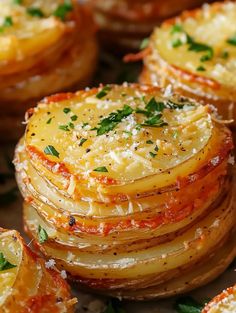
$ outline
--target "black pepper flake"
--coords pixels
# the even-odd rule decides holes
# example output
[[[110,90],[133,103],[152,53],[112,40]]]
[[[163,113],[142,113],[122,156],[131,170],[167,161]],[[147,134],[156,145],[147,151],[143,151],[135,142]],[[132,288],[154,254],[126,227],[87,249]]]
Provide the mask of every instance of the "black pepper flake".
[[[76,223],[76,221],[74,217],[72,216],[70,216],[69,219],[69,226],[71,226],[71,227],[75,225]]]
[[[88,148],[87,148],[86,151],[86,153],[88,153],[92,150]]]

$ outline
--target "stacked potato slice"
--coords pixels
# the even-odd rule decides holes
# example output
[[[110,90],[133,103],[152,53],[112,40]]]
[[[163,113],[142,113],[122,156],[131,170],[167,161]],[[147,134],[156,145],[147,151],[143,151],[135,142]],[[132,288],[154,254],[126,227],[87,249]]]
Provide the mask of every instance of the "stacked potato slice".
[[[49,313],[59,313],[74,312],[73,308],[74,300],[70,298],[70,293],[68,285],[66,283],[61,277],[59,273],[51,269],[47,269],[43,260],[34,254],[30,250],[24,243],[18,232],[13,230],[5,230],[0,228],[0,312],[3,313],[13,312],[22,313],[32,312]]]
[[[235,256],[235,235],[233,231],[235,223],[234,193],[232,189],[231,164],[232,139],[230,131],[212,118],[210,109],[181,96],[171,95],[169,87],[164,92],[160,88],[125,84],[121,86],[105,86],[75,93],[59,94],[44,99],[35,109],[31,110],[26,131],[16,150],[15,161],[18,184],[25,199],[24,210],[24,219],[26,231],[45,255],[56,260],[57,266],[66,270],[70,278],[99,292],[131,299],[144,299],[167,296],[195,288],[213,279],[223,271]],[[38,240],[38,229],[44,229],[48,237],[43,243]]]
[[[0,130],[8,129],[9,137],[12,132],[13,138],[17,133],[13,124],[22,121],[25,110],[28,109],[35,99],[40,99],[46,95],[60,91],[64,91],[72,88],[85,87],[88,83],[95,69],[97,54],[97,47],[94,35],[94,28],[92,19],[89,12],[83,7],[78,5],[76,1],[65,0],[49,1],[22,1],[1,0],[0,23],[0,90],[1,112],[1,122]],[[9,122],[12,126],[9,130]]]
[[[228,2],[205,5],[201,9],[185,12],[180,16],[164,22],[160,28],[156,28],[151,37],[149,45],[149,50],[144,58],[144,69],[140,79],[144,83],[156,83],[164,88],[171,82],[177,91],[187,96],[192,96],[206,103],[213,103],[218,107],[219,113],[223,118],[228,119],[236,118],[235,97],[236,99],[236,85],[235,81],[236,73],[235,65],[236,59],[236,35],[235,31],[236,7],[236,2]]]
[[[191,1],[185,0],[171,0],[165,1],[161,0],[140,0],[136,1],[130,0],[109,0],[105,1],[101,0],[88,0],[87,2],[90,4],[94,11],[96,20],[100,28],[101,32],[100,31],[101,38],[105,44],[111,48],[111,43],[115,48],[118,46],[129,50],[139,48],[141,40],[150,34],[154,27],[159,24],[165,19],[177,14],[183,10],[192,8],[202,4],[204,0],[195,0]]]
[[[203,310],[202,313],[234,313],[236,310],[236,285],[234,286],[229,288],[225,290],[220,294],[217,296],[208,304],[206,306]]]

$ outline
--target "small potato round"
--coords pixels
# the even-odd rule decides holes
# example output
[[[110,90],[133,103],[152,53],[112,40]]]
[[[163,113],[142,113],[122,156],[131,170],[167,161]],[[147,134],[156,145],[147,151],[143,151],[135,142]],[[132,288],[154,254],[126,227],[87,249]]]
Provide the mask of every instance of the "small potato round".
[[[235,248],[231,244],[235,226],[235,191],[233,186],[231,153],[233,148],[231,132],[214,117],[211,109],[185,97],[172,93],[170,89],[161,89],[157,87],[133,84],[101,86],[72,93],[57,94],[46,98],[35,108],[27,111],[27,125],[25,134],[18,144],[15,153],[16,178],[24,200],[24,223],[26,232],[34,241],[35,245],[46,257],[55,259],[58,267],[65,270],[71,280],[99,293],[139,300],[163,297],[184,292],[202,285],[219,275],[235,257]],[[39,240],[40,229],[48,236],[43,242]],[[215,263],[217,267],[213,270],[207,265]]]
[[[90,11],[76,1],[64,1],[60,0],[54,1],[37,1],[36,5],[34,1],[25,1],[18,3],[11,0],[5,0],[1,1],[0,23],[0,88],[1,118],[7,120],[12,119],[13,128],[15,121],[19,124],[24,120],[24,113],[32,104],[46,96],[53,93],[77,89],[86,87],[90,83],[93,74],[96,69],[98,50],[95,34],[95,27]],[[7,132],[8,136],[2,139],[4,140],[10,139],[19,136],[19,131]],[[7,128],[2,126],[5,133]]]
[[[59,272],[51,269],[47,269],[44,261],[32,252],[24,243],[18,232],[14,230],[5,230],[0,228],[0,312],[3,313],[14,312],[25,313],[29,312],[56,313],[70,313],[74,312],[73,307],[75,300],[71,299],[68,285],[66,283],[61,277]]]
[[[101,0],[87,0],[88,3],[94,12],[95,19],[100,29],[99,35],[104,45],[113,50],[119,48],[120,51],[124,51],[136,50],[138,49],[143,38],[147,37],[151,32],[155,26],[161,23],[165,19],[175,15],[184,10],[193,8],[200,5],[205,1],[201,0],[194,0],[190,1],[186,0],[165,0],[167,1],[159,0],[141,0],[136,1],[130,0],[109,0],[105,1]]]
[[[232,1],[222,3],[218,3],[210,5],[205,5],[200,9],[185,12],[176,18],[165,21],[160,27],[155,29],[151,35],[149,44],[144,57],[144,68],[140,78],[141,83],[148,83],[157,84],[164,87],[171,83],[176,91],[182,94],[199,100],[206,104],[214,104],[217,108],[220,116],[224,119],[230,120],[236,118],[236,110],[235,103],[236,93],[235,74],[236,46],[234,21],[236,17],[236,3]]]

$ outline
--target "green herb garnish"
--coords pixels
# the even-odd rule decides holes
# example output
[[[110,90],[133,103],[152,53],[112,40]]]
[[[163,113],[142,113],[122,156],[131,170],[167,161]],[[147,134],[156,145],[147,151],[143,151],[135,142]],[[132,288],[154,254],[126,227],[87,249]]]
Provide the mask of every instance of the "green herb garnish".
[[[182,41],[178,38],[174,39],[171,43],[172,47],[175,48],[179,47],[179,46],[183,45]]]
[[[140,50],[142,50],[146,48],[148,46],[149,42],[149,38],[144,38],[141,43],[140,46]]]
[[[46,123],[46,124],[50,124],[52,120],[52,118],[49,118]]]
[[[146,144],[152,144],[155,143],[151,140],[148,140],[147,139]]]
[[[55,146],[49,145],[44,149],[44,153],[47,155],[51,155],[56,157],[59,158],[59,152],[53,147]]]
[[[17,266],[12,264],[9,261],[8,262],[1,251],[0,253],[0,271],[2,271],[14,268]]]
[[[72,110],[69,108],[64,108],[63,111],[66,115],[67,114]]]
[[[68,124],[71,129],[74,129],[74,124],[70,122],[69,124]]]
[[[63,4],[60,4],[53,14],[55,16],[59,18],[63,21],[65,20],[66,16],[69,12],[73,10],[73,6],[71,2],[72,1],[65,0]]]
[[[104,166],[100,167],[98,167],[93,170],[93,171],[98,172],[108,172],[107,168]]]
[[[234,35],[228,38],[226,42],[231,45],[232,45],[236,46],[236,32]]]
[[[42,225],[39,225],[38,228],[38,235],[39,243],[41,244],[48,240],[48,235],[45,229],[40,226]]]
[[[150,156],[153,158],[155,158],[157,154],[152,152],[149,152]]]
[[[79,146],[83,146],[83,144],[88,140],[86,138],[82,138],[80,141]]]
[[[78,117],[77,115],[73,115],[72,117],[71,115],[71,120],[74,121],[75,121],[79,118]]]
[[[184,297],[180,298],[176,301],[175,308],[178,313],[201,313],[201,312],[204,307],[204,305],[199,303],[192,298],[187,296],[188,297]]]
[[[60,125],[58,128],[61,130],[65,131],[69,131],[69,126],[67,125]]]
[[[23,0],[13,0],[13,4],[14,3],[19,5],[22,4]]]
[[[40,8],[33,7],[29,7],[28,9],[27,7],[27,13],[32,16],[36,17],[40,17],[40,18],[44,17],[44,14]]]
[[[6,29],[4,28],[7,28],[13,25],[13,21],[11,16],[6,16],[8,17],[5,17],[4,21],[1,27],[0,28],[0,32],[2,32]]]
[[[107,133],[112,130],[125,118],[132,114],[134,110],[129,106],[128,105],[124,105],[124,107],[120,110],[118,110],[115,112],[110,113],[109,116],[101,120],[98,124],[99,127],[94,128],[94,130],[97,130],[97,136],[103,135],[103,134]]]
[[[101,91],[100,91],[96,94],[96,98],[100,99],[107,95],[108,93],[111,89],[111,87],[109,86],[104,86]]]
[[[159,114],[155,115],[151,117],[144,121],[145,122],[141,124],[141,126],[156,127],[162,127],[168,125],[167,123],[163,121],[162,116],[162,114]]]
[[[229,56],[229,52],[228,51],[224,51],[221,53],[221,57],[224,59],[227,59]]]
[[[198,71],[206,71],[206,70],[203,66],[199,66],[195,69]]]
[[[171,33],[172,34],[180,32],[183,32],[183,28],[182,25],[178,24],[176,24],[172,26]]]

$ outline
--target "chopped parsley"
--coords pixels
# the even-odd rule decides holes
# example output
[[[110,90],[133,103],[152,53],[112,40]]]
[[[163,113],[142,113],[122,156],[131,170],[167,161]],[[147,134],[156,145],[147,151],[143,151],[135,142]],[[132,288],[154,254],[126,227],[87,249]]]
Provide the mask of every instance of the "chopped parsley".
[[[83,122],[82,127],[83,128],[84,128],[88,125],[89,125],[87,122]]]
[[[108,86],[104,86],[101,91],[100,91],[96,94],[96,98],[100,99],[106,96],[111,89],[111,87],[107,85]]]
[[[182,32],[183,32],[183,28],[182,25],[178,24],[174,24],[176,25],[173,25],[171,30],[171,34]]]
[[[2,25],[0,28],[0,32],[2,32],[6,29],[4,28],[7,28],[13,25],[13,21],[11,16],[6,16]]]
[[[52,118],[49,118],[46,123],[46,124],[50,124],[52,120]]]
[[[164,102],[157,102],[153,96],[146,105],[145,109],[147,110],[149,114],[155,111],[160,112],[162,112],[164,110],[165,106]]]
[[[69,108],[64,108],[63,111],[66,115],[67,114],[72,110]]]
[[[100,166],[102,167],[98,167],[93,170],[93,171],[98,172],[108,172],[107,168],[104,166]]]
[[[228,38],[226,42],[231,45],[232,45],[236,46],[236,32],[234,35]]]
[[[71,121],[68,125],[71,129],[74,129],[74,125]]]
[[[9,261],[8,262],[1,251],[0,253],[0,271],[2,271],[14,268],[17,266],[12,264]]]
[[[151,140],[148,140],[147,139],[146,144],[152,144],[155,143]]]
[[[14,3],[19,5],[22,4],[23,0],[13,0],[13,4]]]
[[[72,117],[71,115],[71,120],[74,121],[75,121],[79,118],[78,117],[77,115],[73,115]]]
[[[86,138],[82,138],[80,141],[79,146],[83,146],[83,144],[88,140]]]
[[[171,44],[173,48],[176,48],[184,44],[182,42],[179,38],[177,38],[173,40]]]
[[[201,313],[203,308],[204,308],[204,305],[199,303],[192,298],[193,297],[185,296],[187,297],[182,297],[177,300],[175,306],[176,311],[179,313]]]
[[[162,114],[158,114],[156,115],[155,115],[145,120],[144,123],[141,124],[141,126],[156,127],[162,127],[168,125],[167,123],[163,121],[162,116]]]
[[[206,71],[206,70],[203,66],[199,66],[195,69],[198,71]]]
[[[61,130],[66,131],[70,131],[69,128],[69,126],[67,125],[59,125],[58,129],[59,128]]]
[[[227,59],[229,56],[229,52],[225,50],[226,51],[222,51],[221,56],[223,59]]]
[[[147,48],[147,47],[149,43],[149,38],[144,38],[141,43],[140,46],[140,50],[142,50],[146,48]]]
[[[28,8],[27,9],[27,13],[32,16],[36,17],[40,17],[40,18],[44,17],[44,14],[40,8],[34,7],[30,7]]]
[[[125,118],[132,114],[134,110],[129,106],[128,105],[124,105],[124,107],[120,110],[118,110],[115,112],[110,113],[109,116],[103,119],[98,123],[98,127],[92,129],[97,131],[97,136],[103,135],[103,134],[107,133],[112,130]]]
[[[44,153],[47,155],[51,155],[56,157],[59,158],[59,152],[53,147],[55,146],[49,145],[44,149]]]
[[[60,4],[54,12],[53,15],[59,18],[63,21],[65,20],[66,16],[69,12],[73,10],[73,6],[71,2],[72,1],[66,0],[65,0],[63,4]]]
[[[171,34],[183,32],[186,36],[187,40],[186,44],[188,45],[188,49],[189,51],[193,51],[198,53],[201,52],[205,52],[205,54],[201,56],[200,61],[204,62],[209,60],[212,59],[212,58],[214,54],[213,48],[208,45],[203,43],[197,42],[189,35],[184,31],[181,25],[177,24],[172,27]],[[172,47],[176,48],[182,45],[184,43],[178,38],[177,38],[172,41]]]
[[[153,158],[155,158],[157,154],[152,152],[149,152],[150,156]]]
[[[48,235],[45,229],[40,226],[42,225],[39,225],[38,228],[38,235],[39,243],[41,244],[47,241],[48,239]]]

